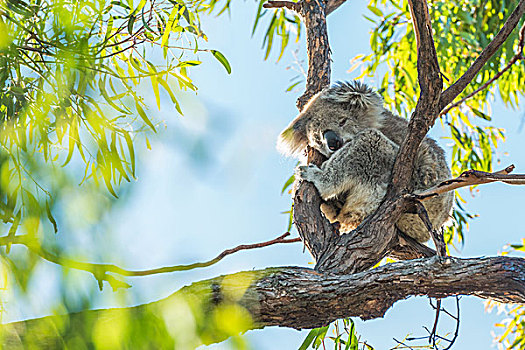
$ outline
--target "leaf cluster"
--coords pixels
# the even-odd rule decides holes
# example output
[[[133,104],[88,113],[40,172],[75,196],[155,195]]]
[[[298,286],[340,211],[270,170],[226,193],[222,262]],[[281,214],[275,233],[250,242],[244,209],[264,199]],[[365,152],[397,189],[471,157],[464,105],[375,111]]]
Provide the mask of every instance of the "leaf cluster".
[[[42,220],[50,222],[58,230],[51,209],[61,186],[54,180],[64,180],[63,167],[73,162],[76,169],[83,168],[82,175],[75,180],[80,184],[88,180],[103,184],[112,195],[117,197],[117,187],[124,181],[131,181],[136,174],[135,148],[138,137],[142,136],[148,146],[147,131],[156,131],[158,123],[147,107],[147,96],[140,91],[149,83],[159,110],[163,96],[167,95],[178,113],[183,114],[177,96],[179,90],[197,91],[189,73],[191,68],[200,65],[199,54],[212,54],[230,73],[231,69],[227,60],[219,51],[200,48],[207,39],[200,25],[200,13],[212,11],[215,4],[204,1],[168,1],[142,0],[137,3],[132,1],[72,0],[7,0],[0,2],[0,29],[3,33],[0,46],[0,218],[9,232],[14,234],[22,224],[26,233],[37,234]],[[158,47],[163,57],[155,55]]]

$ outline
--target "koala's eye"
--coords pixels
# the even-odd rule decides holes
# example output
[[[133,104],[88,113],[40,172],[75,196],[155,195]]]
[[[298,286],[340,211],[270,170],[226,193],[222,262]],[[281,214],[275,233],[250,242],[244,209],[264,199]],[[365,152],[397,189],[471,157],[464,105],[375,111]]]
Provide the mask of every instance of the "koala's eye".
[[[323,135],[329,148],[331,151],[335,151],[341,148],[343,144],[343,142],[342,138],[337,135],[334,131],[330,130],[327,130]]]

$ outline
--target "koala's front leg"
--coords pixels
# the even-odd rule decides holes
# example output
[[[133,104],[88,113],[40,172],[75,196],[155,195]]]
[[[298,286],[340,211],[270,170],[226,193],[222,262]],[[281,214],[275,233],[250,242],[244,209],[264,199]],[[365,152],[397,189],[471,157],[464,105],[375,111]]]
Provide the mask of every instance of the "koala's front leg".
[[[326,200],[333,198],[342,193],[344,188],[348,187],[346,175],[340,168],[335,168],[331,166],[330,162],[327,162],[320,168],[315,165],[299,166],[296,168],[295,175],[296,179],[300,179],[311,182],[318,190],[322,198]]]
[[[383,195],[374,192],[383,192],[389,179],[392,167],[398,147],[378,130],[372,129],[366,129],[356,135],[353,140],[347,143],[331,156],[320,168],[314,165],[300,166],[296,169],[296,178],[312,182],[319,191],[322,198],[327,200],[346,192],[351,195],[357,192],[364,196],[379,196]]]
[[[311,182],[318,190],[322,198],[325,200],[334,195],[329,194],[333,192],[332,188],[332,181],[327,177],[325,172],[321,169],[315,165],[307,165],[305,166],[298,166],[295,171],[295,176],[296,180],[303,180]]]

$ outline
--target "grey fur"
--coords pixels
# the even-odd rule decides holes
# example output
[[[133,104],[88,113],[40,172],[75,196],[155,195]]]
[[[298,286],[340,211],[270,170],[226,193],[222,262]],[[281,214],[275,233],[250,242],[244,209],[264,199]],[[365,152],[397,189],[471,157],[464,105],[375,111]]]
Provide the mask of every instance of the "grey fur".
[[[314,96],[304,109],[281,134],[278,141],[278,147],[283,154],[300,156],[309,145],[329,158],[320,168],[312,165],[296,167],[296,179],[303,179],[312,182],[316,187],[325,201],[320,208],[331,222],[339,221],[341,225],[341,232],[349,232],[362,222],[364,218],[375,211],[384,197],[391,175],[393,164],[401,143],[407,135],[407,121],[384,109],[382,98],[365,84],[356,81],[336,84]],[[421,144],[415,163],[415,169],[412,179],[415,192],[427,189],[451,176],[443,151],[434,140],[426,137]],[[454,193],[450,192],[423,202],[434,228],[439,228],[449,219],[454,197]],[[420,242],[426,242],[430,237],[428,231],[416,214],[404,214],[397,223],[398,228]],[[343,146],[337,150],[330,150],[323,136],[327,130],[334,131],[343,141]]]

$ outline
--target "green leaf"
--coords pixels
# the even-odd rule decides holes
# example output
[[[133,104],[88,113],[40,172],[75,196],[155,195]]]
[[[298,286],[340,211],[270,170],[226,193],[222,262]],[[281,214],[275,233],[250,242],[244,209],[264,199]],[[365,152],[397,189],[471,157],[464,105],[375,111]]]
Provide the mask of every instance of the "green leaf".
[[[158,74],[155,67],[151,62],[147,62],[147,66],[148,70],[151,75],[150,78],[153,90],[156,98],[156,102],[159,109],[160,111],[160,101],[159,84],[158,80],[157,75]]]
[[[281,191],[281,195],[285,192],[288,187],[295,181],[295,176],[293,175],[291,175],[285,183]]]
[[[56,234],[58,231],[58,229],[56,221],[53,216],[50,209],[49,203],[46,199],[46,212],[48,219],[51,223],[53,225],[54,233]]]
[[[477,109],[470,107],[471,111],[477,116],[485,120],[490,121],[493,119],[488,115]]]
[[[174,94],[166,81],[162,79],[159,79],[158,81],[164,88],[168,93],[172,102],[173,103],[174,103],[176,109],[182,116],[183,114],[183,113],[180,107],[180,105]]]
[[[329,325],[326,326],[318,328],[318,333],[315,338],[313,347],[316,349],[319,349],[325,338],[329,327]]]
[[[356,335],[355,328],[355,324],[352,319],[349,319],[351,325],[350,327],[349,334],[349,338],[346,345],[345,350],[358,350],[358,346],[359,344],[358,339]]]
[[[216,50],[210,50],[210,51],[215,58],[223,65],[226,70],[228,74],[231,74],[231,68],[230,64],[224,55],[220,52]]]
[[[259,4],[257,10],[255,19],[251,35],[253,36],[257,27],[259,21],[262,16],[261,15],[262,10],[263,8],[263,4],[267,1],[263,0],[259,0]]]
[[[164,27],[164,31],[161,42],[161,46],[163,47],[167,45],[171,31],[175,18],[175,17],[180,10],[179,6],[174,6],[169,16],[169,18],[165,28]]]
[[[312,343],[318,334],[319,333],[319,329],[317,328],[315,328],[310,331],[301,345],[298,350],[306,350]]]
[[[136,9],[133,12],[133,14],[135,14],[139,11],[141,11],[144,7],[146,3],[147,0],[141,0],[138,5]]]
[[[297,82],[289,86],[285,91],[285,92],[289,92],[293,90],[296,86],[302,82],[303,81],[298,81],[300,82]]]
[[[127,25],[127,27],[129,34],[133,34],[133,29],[134,23],[136,19],[136,17],[135,15],[131,15]]]
[[[180,67],[195,66],[199,65],[203,62],[195,60],[191,60],[189,61],[185,61],[179,62],[176,66],[176,67]]]
[[[137,111],[145,123],[156,133],[156,130],[150,119],[147,116],[144,110],[141,105],[137,102],[135,103]]]
[[[8,239],[11,239],[16,236],[15,235],[17,231],[18,227],[20,223],[21,217],[21,209],[20,209],[14,218],[13,223],[10,228],[7,235]],[[6,245],[6,254],[10,254],[11,244],[9,241]]]
[[[378,9],[378,8],[371,5],[370,5],[366,7],[368,8],[368,9],[377,16],[379,17],[383,17],[383,15],[382,11]]]
[[[123,136],[126,142],[128,148],[130,159],[133,177],[135,178],[135,171],[136,167],[135,160],[135,155],[133,142],[130,135],[127,131],[123,131]]]

